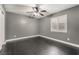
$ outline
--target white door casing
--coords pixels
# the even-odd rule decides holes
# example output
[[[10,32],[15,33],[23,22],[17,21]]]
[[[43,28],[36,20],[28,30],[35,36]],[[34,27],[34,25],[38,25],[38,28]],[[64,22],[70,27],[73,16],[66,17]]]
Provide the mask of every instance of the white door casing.
[[[3,10],[2,9],[1,10],[2,6],[0,6],[0,51],[2,48],[2,46],[4,42],[5,38],[5,19],[3,18],[5,18]]]

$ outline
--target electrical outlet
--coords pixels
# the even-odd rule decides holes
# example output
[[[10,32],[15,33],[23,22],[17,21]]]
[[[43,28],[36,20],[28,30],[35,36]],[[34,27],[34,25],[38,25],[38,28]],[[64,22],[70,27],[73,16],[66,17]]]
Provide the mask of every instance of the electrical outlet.
[[[16,37],[16,35],[13,36]]]
[[[67,38],[68,41],[71,39]]]

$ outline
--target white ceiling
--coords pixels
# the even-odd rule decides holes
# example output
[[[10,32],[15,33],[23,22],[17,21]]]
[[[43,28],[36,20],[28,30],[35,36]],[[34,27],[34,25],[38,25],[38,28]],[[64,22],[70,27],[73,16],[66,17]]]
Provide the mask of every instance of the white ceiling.
[[[16,14],[21,14],[29,16],[33,16],[33,14],[29,13],[25,13],[28,12],[33,11],[32,7],[33,7],[37,6],[34,4],[9,4],[5,5],[5,7],[8,12],[18,13]],[[40,8],[44,10],[47,10],[48,13],[45,14],[45,16],[56,13],[63,10],[74,7],[75,6],[77,6],[77,4],[40,4]],[[37,17],[36,15],[36,18],[41,18],[42,16]],[[35,17],[35,16],[34,15],[34,17]],[[44,17],[44,16],[43,15],[43,17]]]

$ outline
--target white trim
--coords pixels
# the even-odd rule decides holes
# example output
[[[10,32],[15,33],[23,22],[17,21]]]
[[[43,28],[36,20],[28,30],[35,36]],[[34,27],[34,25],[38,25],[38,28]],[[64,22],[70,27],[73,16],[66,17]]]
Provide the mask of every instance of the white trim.
[[[67,14],[63,14],[65,15],[56,16],[58,17],[52,17],[50,20],[50,24],[51,26],[50,29],[52,33],[53,31],[56,32],[63,32],[67,33]],[[61,30],[59,28],[59,23],[64,23],[64,25],[65,29]],[[53,29],[52,25],[53,25],[54,22],[57,26],[57,29]]]
[[[79,45],[77,44],[72,43],[63,41],[58,39],[56,39],[42,35],[34,35],[30,36],[24,37],[11,39],[5,41],[3,44],[7,44],[5,43],[10,42],[20,40],[27,38],[38,37],[38,36],[49,39],[50,40],[56,41],[61,43],[69,45],[75,47],[79,48]]]
[[[25,39],[35,37],[41,36],[39,35],[33,35],[31,36],[24,37],[16,38],[7,40],[2,44],[6,44],[6,42],[10,42],[20,40],[27,38]]]
[[[75,47],[79,48],[79,45],[77,44],[72,43],[64,41],[57,39],[56,39],[49,37],[41,35],[39,36],[45,38],[46,38],[51,40],[59,42],[65,44]]]

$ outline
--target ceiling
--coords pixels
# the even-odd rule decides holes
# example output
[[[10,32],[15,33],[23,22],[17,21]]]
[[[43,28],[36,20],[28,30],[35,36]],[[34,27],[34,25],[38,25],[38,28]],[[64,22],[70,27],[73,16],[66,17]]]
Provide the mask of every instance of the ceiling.
[[[10,12],[24,15],[33,17],[37,18],[41,18],[51,14],[53,14],[66,9],[71,8],[75,6],[77,6],[77,4],[39,4],[39,8],[43,10],[46,10],[48,12],[44,13],[43,12],[44,16],[39,16],[41,15],[37,16],[33,16],[33,13],[27,13],[33,11],[33,8],[31,8],[36,6],[36,4],[6,4],[4,5],[5,7],[7,12]]]

